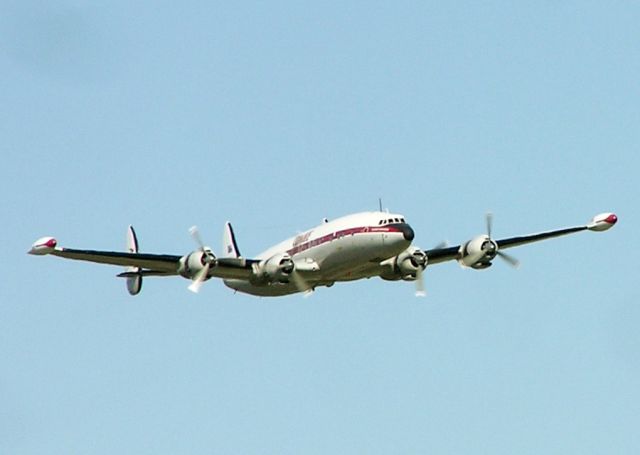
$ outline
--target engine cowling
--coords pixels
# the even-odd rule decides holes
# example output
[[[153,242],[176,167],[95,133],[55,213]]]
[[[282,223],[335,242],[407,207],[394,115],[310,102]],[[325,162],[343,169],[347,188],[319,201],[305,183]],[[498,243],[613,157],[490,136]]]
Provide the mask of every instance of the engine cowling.
[[[484,269],[490,267],[492,264],[492,260],[496,257],[498,250],[498,246],[496,242],[487,235],[480,235],[465,243],[460,247],[458,261],[463,267],[469,267],[475,269]]]
[[[210,249],[205,249],[203,250],[196,250],[181,258],[178,270],[178,273],[185,278],[192,279],[197,276],[198,272],[202,271],[208,262],[211,266],[215,265],[216,258]]]
[[[270,283],[289,283],[289,279],[295,268],[294,263],[290,255],[285,253],[277,254],[259,264],[257,274],[260,281]]]
[[[412,281],[416,280],[419,268],[423,270],[427,266],[428,259],[425,252],[419,248],[413,247],[404,251],[394,258],[386,261],[382,264],[388,266],[387,271],[380,276],[384,279],[391,280],[397,280],[401,279],[407,281]]]

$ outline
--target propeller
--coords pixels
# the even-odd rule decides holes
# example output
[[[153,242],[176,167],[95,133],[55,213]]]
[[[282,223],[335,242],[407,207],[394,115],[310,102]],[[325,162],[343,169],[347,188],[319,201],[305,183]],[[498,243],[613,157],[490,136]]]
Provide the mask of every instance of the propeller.
[[[434,247],[433,249],[441,249],[446,248],[449,246],[449,242],[447,240],[443,240],[445,241],[442,241],[435,246]]]
[[[205,246],[201,238],[198,227],[194,225],[190,229],[189,227],[189,232],[192,237],[194,240],[198,245],[203,252],[205,251]]]
[[[428,259],[425,252],[417,248],[414,252],[411,258],[412,265],[416,267],[415,278],[415,297],[426,297],[426,290],[424,280],[424,270],[426,267]]]
[[[487,212],[485,217],[487,234],[491,244],[490,248],[490,252],[498,256],[506,262],[513,268],[518,268],[520,264],[520,261],[514,257],[498,249],[497,243],[491,238],[492,230],[493,219],[493,215],[491,212]]]
[[[295,262],[293,262],[293,259],[290,259],[291,263],[291,271],[289,274],[289,282],[293,284],[303,295],[306,298],[313,294],[313,286],[309,285],[300,272]]]
[[[187,288],[194,293],[198,293],[201,287],[208,277],[208,275],[211,265],[214,264],[216,259],[210,248],[205,246],[202,240],[197,226],[192,226],[189,230],[190,234],[199,247],[200,251],[203,253],[202,260],[204,266],[196,275],[193,279],[191,284]]]
[[[520,265],[520,261],[516,258],[508,254],[501,251],[497,251],[497,255],[514,268],[518,268]]]
[[[188,287],[189,290],[195,293],[198,293],[200,289],[207,277],[210,268],[210,264],[211,263],[207,262],[204,267],[200,270],[191,283]]]
[[[416,256],[414,256],[414,260],[418,266],[416,271],[415,288],[415,297],[426,297],[426,289],[424,279],[424,271],[428,262],[428,258],[425,253],[422,260],[416,260]],[[449,242],[446,240],[440,242],[432,248],[435,250],[446,248],[449,246]]]
[[[416,275],[415,286],[416,287],[415,294],[416,297],[425,297],[426,295],[426,291],[424,281],[423,267],[418,267],[416,271]]]
[[[493,219],[493,215],[491,212],[487,212],[485,217],[486,225],[486,229],[488,237],[491,238],[492,230]]]
[[[305,298],[309,297],[314,291],[313,289],[306,281],[301,275],[298,270],[297,271],[294,264],[294,269],[290,275],[291,280],[298,290],[302,293]]]

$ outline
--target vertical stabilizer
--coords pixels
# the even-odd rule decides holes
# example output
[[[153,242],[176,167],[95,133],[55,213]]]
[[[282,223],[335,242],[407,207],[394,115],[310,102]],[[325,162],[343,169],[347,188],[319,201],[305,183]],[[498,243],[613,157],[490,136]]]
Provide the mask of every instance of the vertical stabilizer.
[[[235,237],[233,229],[230,223],[226,222],[224,228],[222,246],[222,252],[221,257],[228,258],[237,258],[241,256]]]
[[[128,267],[124,270],[128,273],[132,273],[132,276],[127,277],[127,290],[132,295],[137,295],[141,291],[142,285],[142,277],[139,267]],[[129,253],[138,253],[138,240],[134,228],[130,225],[127,231],[127,248]]]

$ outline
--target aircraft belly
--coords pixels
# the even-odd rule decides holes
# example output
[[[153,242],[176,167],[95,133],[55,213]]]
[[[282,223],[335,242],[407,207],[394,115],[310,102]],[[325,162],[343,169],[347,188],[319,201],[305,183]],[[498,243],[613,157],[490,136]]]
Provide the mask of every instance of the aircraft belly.
[[[243,280],[223,280],[226,286],[239,292],[245,293],[257,296],[282,296],[299,292],[297,288],[292,284],[287,284],[279,283],[264,285],[254,285],[247,281]]]

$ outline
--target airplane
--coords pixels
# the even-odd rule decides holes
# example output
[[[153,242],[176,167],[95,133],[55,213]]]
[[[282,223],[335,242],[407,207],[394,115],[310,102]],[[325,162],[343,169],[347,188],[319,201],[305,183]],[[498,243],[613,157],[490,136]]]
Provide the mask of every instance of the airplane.
[[[330,287],[335,283],[377,277],[391,281],[415,281],[417,296],[425,296],[423,273],[427,266],[455,260],[463,267],[480,270],[490,267],[497,256],[516,268],[519,261],[502,250],[587,230],[596,232],[608,230],[619,221],[614,213],[604,213],[597,215],[585,225],[496,240],[492,238],[492,214],[486,215],[486,234],[479,235],[457,246],[439,245],[432,249],[425,250],[412,245],[416,233],[403,215],[380,211],[354,213],[330,221],[325,218],[321,224],[269,248],[253,258],[246,258],[241,255],[232,226],[229,222],[224,225],[221,256],[216,256],[211,248],[203,243],[196,226],[189,230],[199,248],[185,255],[155,254],[141,253],[134,227],[127,227],[127,252],[74,249],[60,247],[55,237],[42,237],[34,243],[28,253],[34,255],[51,255],[64,258],[125,267],[125,271],[116,276],[126,278],[127,291],[132,295],[140,294],[144,277],[181,276],[192,281],[188,289],[197,293],[205,281],[211,278],[221,278],[226,286],[236,291],[257,296],[271,297],[299,293],[307,295],[319,287]]]

